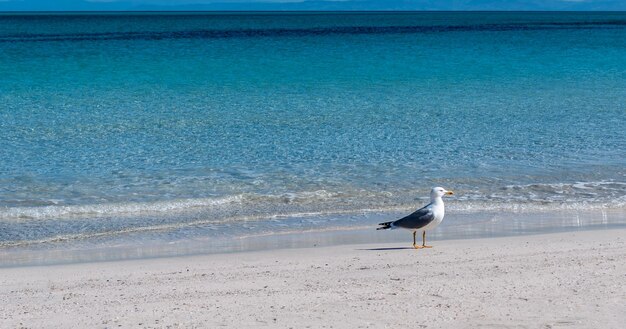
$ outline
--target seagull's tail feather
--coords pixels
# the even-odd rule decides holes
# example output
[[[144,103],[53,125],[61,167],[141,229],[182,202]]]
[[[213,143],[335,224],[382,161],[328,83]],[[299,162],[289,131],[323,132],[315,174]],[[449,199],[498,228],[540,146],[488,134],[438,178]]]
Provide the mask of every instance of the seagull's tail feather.
[[[377,224],[382,226],[380,227],[378,227],[377,230],[381,230],[390,229],[392,228],[392,221],[388,222],[385,222]]]

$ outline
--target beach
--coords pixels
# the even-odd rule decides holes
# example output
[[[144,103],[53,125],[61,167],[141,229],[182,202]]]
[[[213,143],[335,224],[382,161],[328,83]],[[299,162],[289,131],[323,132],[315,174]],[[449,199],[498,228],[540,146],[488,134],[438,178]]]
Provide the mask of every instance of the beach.
[[[622,328],[626,320],[626,156],[626,12],[110,12],[0,13],[0,328],[214,328],[219,327],[332,328]],[[436,200],[432,218],[441,220],[444,206],[429,194],[435,186],[455,192],[445,199],[445,220],[426,237],[434,249],[414,250],[410,231],[376,231],[377,224],[401,219]]]
[[[260,251],[124,261],[0,269],[1,323],[6,328],[90,327],[94,328],[139,327],[185,327],[360,328],[620,328],[626,320],[626,229],[611,229],[496,238],[432,241],[433,249],[413,250],[408,241]]]

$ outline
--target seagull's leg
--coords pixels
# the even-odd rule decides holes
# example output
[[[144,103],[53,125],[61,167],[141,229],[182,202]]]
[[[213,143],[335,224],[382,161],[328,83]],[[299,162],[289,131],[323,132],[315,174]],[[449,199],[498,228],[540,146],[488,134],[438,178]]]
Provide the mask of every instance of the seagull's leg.
[[[417,249],[423,248],[421,246],[417,245],[416,240],[416,231],[414,231],[413,234],[413,246],[416,250]]]
[[[432,246],[427,246],[425,243],[425,239],[426,233],[424,229],[423,234],[423,241],[422,248],[432,248]]]

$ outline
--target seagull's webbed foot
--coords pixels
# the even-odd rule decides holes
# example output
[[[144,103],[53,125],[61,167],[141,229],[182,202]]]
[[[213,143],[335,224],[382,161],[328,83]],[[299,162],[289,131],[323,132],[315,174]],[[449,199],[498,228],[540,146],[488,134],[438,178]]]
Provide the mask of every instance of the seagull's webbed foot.
[[[416,231],[413,231],[413,247],[416,249],[421,249],[422,247],[423,246],[419,246],[416,241]]]
[[[431,248],[433,247],[425,244],[426,238],[425,239],[426,235],[426,231],[423,231],[422,238],[423,236],[423,243],[421,247],[422,248]]]

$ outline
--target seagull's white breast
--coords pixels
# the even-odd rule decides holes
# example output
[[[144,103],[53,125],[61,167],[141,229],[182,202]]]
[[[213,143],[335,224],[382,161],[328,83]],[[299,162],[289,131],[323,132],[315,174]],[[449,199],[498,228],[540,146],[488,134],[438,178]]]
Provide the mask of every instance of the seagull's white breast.
[[[434,217],[434,220],[422,228],[422,230],[430,230],[436,228],[442,221],[444,217],[445,213],[445,209],[444,204],[442,200],[437,200],[440,202],[435,202],[431,205],[431,209],[433,213]]]

